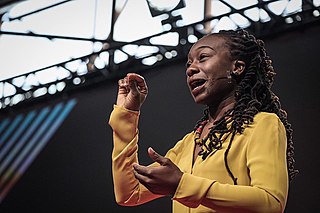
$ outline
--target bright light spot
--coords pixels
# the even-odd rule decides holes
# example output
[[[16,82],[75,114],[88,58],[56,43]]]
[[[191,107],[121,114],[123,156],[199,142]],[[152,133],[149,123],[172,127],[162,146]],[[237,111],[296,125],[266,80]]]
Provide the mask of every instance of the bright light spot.
[[[176,23],[177,26],[180,27],[184,26],[185,24],[183,20],[177,20]]]
[[[167,52],[166,51],[165,56],[167,59],[171,59],[173,57],[171,53],[172,52]]]
[[[123,10],[118,17],[117,21],[114,26],[114,39],[118,41],[122,41],[129,42],[136,40],[156,34],[162,32],[161,19],[157,18],[152,18],[146,1],[144,0],[136,0],[132,1],[127,1],[127,5],[123,9]]]
[[[60,92],[65,88],[66,84],[65,82],[61,82],[57,83],[56,87],[59,92]]]
[[[244,11],[244,14],[248,17],[253,21],[258,22],[260,18],[259,13],[259,8],[255,7],[256,8],[252,8]]]
[[[8,106],[10,104],[10,100],[12,99],[9,98],[5,98],[4,104]]]
[[[77,77],[73,79],[73,83],[76,85],[80,84],[81,83],[81,79]]]
[[[270,16],[268,14],[264,9],[260,9],[256,7],[254,8],[252,8],[244,11],[244,14],[248,17],[253,21],[257,22],[259,21],[263,22],[267,22],[271,20]]]
[[[44,88],[40,88],[35,91],[34,90],[33,97],[39,97],[44,95],[47,94],[47,88],[43,87]]]
[[[94,42],[93,45],[93,52],[97,52],[101,50],[102,50],[103,44],[102,42]]]
[[[144,58],[142,61],[142,63],[148,66],[150,66],[156,63],[158,60],[156,56],[152,56],[150,57]]]
[[[172,50],[171,53],[173,57],[176,57],[178,55],[176,50]]]
[[[278,15],[281,15],[284,11],[288,3],[288,0],[278,0],[280,1],[273,2],[267,5],[269,6],[267,6],[274,14]]]
[[[314,10],[313,13],[314,16],[317,17],[320,15],[319,11],[318,10]]]
[[[48,93],[51,94],[55,94],[57,91],[56,85],[50,85],[48,89]]]
[[[128,55],[123,52],[119,50],[115,50],[114,55],[114,61],[117,65],[118,64],[128,59]]]
[[[166,24],[164,25],[163,25],[162,29],[163,27],[163,31],[170,31],[172,28],[171,24]]]
[[[186,4],[186,7],[179,10],[182,16],[184,24],[187,25],[194,23],[198,21],[203,20],[204,16],[204,0],[185,0]]]
[[[293,19],[290,17],[288,17],[285,19],[286,23],[290,24],[293,23]]]
[[[200,30],[198,31],[204,30],[204,24],[197,24],[195,27],[195,29]]]
[[[160,45],[177,46],[179,43],[179,34],[176,32],[171,32],[155,37],[154,37],[150,39],[150,43],[156,45]]]
[[[46,84],[50,82],[56,81],[59,74],[57,73],[57,69],[58,68],[54,67],[52,68],[51,68],[37,72],[35,74],[37,79],[39,79],[39,83],[42,84]]]
[[[80,77],[80,75],[84,75],[88,73],[87,64],[84,62],[82,62],[79,67],[77,71],[77,73]]]
[[[215,26],[219,23],[219,19],[215,19],[211,21],[210,24],[210,28],[213,29],[214,29]]]
[[[236,14],[231,14],[230,17],[238,26],[244,28],[250,26],[251,23],[250,23],[248,19],[238,13],[234,13]]]
[[[155,9],[161,11],[169,11],[173,9],[177,6],[180,1],[181,0],[147,0],[150,6]]]
[[[103,69],[105,67],[105,63],[104,62],[100,57],[96,57],[95,62],[94,60],[94,65],[99,69]]]
[[[33,86],[28,84],[24,84],[22,87],[22,89],[26,91],[30,90]]]
[[[23,99],[24,101],[24,96],[22,94],[18,94],[16,95],[11,99],[11,103],[14,105],[22,101]]]
[[[264,9],[261,9],[259,10],[260,14],[260,18],[261,22],[267,22],[271,20],[270,16],[268,14]]]
[[[289,1],[287,6],[284,12],[284,15],[288,15],[298,12],[302,11],[302,0],[292,0],[290,1]]]
[[[188,38],[188,42],[190,43],[194,43],[198,41],[198,38],[197,37],[193,35],[189,35]]]
[[[57,70],[58,76],[57,74],[57,79],[60,80],[65,79],[71,77],[71,73],[63,67],[58,67]]]
[[[77,71],[79,67],[82,62],[80,59],[78,60],[72,61],[67,63],[65,66],[67,69],[73,72],[76,72]]]
[[[159,52],[159,48],[154,46],[148,46],[143,45],[139,46],[139,47],[135,56],[137,57],[135,58],[142,58],[152,54],[155,53]]]
[[[158,61],[161,61],[163,58],[164,57],[160,54],[157,54],[156,57]]]
[[[124,46],[123,45],[122,50],[132,56],[135,55],[138,48],[138,45],[129,44]]]
[[[315,6],[317,7],[320,6],[320,0],[313,0],[314,7]]]
[[[229,17],[225,16],[221,18],[216,26],[215,25],[214,32],[219,32],[220,30],[224,30],[237,29],[237,26],[236,25]]]
[[[25,81],[25,85],[31,85],[38,86],[39,84],[38,80],[34,74],[29,74],[31,75],[28,75]]]
[[[12,81],[12,82],[15,86],[20,87],[24,84],[25,78],[25,76],[19,76],[21,77],[14,78]]]
[[[231,11],[230,7],[229,7],[223,3],[219,1],[211,1],[211,6],[212,16],[218,16],[226,13],[231,12]]]
[[[109,64],[109,53],[105,51],[106,52],[101,52],[99,55],[99,57],[103,60],[105,64]]]

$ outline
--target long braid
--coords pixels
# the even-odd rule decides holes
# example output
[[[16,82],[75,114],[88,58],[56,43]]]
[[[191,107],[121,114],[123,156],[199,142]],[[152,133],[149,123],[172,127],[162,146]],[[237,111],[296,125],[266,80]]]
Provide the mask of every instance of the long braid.
[[[225,164],[228,172],[236,185],[236,179],[228,166],[227,157],[229,151],[235,134],[243,132],[245,125],[252,123],[255,115],[261,111],[275,113],[284,125],[287,137],[287,163],[290,182],[295,177],[298,171],[294,169],[294,148],[292,138],[292,130],[291,125],[288,121],[286,112],[281,107],[279,98],[270,90],[273,83],[275,74],[270,58],[267,56],[263,41],[256,38],[245,30],[227,31],[222,30],[218,33],[211,34],[207,36],[219,36],[225,38],[233,60],[243,60],[246,64],[245,71],[239,76],[233,76],[238,84],[235,94],[236,103],[231,115],[231,119],[226,119],[227,116],[230,116],[230,111],[225,114],[220,120],[216,122],[214,127],[209,130],[209,143],[205,146],[205,150],[199,153],[204,159],[212,152],[221,148],[223,140],[223,135],[227,133],[231,134],[231,140],[225,154]],[[208,119],[208,111],[207,108],[201,121]],[[232,122],[230,129],[228,129],[226,123]],[[196,129],[199,125],[199,121],[195,128]]]

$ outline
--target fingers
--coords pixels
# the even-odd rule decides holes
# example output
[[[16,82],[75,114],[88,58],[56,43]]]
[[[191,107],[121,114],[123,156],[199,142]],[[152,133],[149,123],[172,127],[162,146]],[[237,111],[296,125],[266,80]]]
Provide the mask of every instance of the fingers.
[[[132,94],[136,94],[139,93],[139,89],[136,81],[135,78],[134,79],[131,75],[127,75],[127,78],[126,76],[129,85],[129,89],[134,93]]]
[[[163,166],[164,165],[168,164],[169,160],[166,158],[162,156],[155,151],[150,147],[148,149],[148,153],[150,157],[153,161],[157,162],[161,165]]]
[[[153,180],[152,171],[153,168],[148,167],[136,164],[134,164],[133,167],[134,171],[134,175],[137,180],[141,183],[146,186],[151,183],[152,178]]]
[[[142,77],[142,76],[135,73],[128,73],[127,76],[129,82],[129,86],[131,83],[132,88],[139,91],[139,92],[146,93],[147,93],[148,90],[147,87],[144,77]]]
[[[119,89],[119,93],[120,93],[124,94],[129,92],[128,84],[126,79],[121,79],[118,81]]]
[[[141,176],[150,176],[151,172],[151,170],[152,168],[140,165],[135,163],[134,165],[133,163],[133,166],[135,174],[139,174]]]
[[[119,92],[125,93],[129,93],[131,91],[134,93],[142,93],[147,94],[148,91],[147,86],[145,80],[142,76],[135,73],[128,73],[127,76],[122,79],[121,78],[118,82],[119,88]]]

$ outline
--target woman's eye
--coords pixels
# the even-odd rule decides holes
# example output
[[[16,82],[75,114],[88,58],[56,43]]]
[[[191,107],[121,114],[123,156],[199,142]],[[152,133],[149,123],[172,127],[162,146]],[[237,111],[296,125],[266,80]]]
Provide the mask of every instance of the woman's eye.
[[[202,54],[202,55],[199,56],[199,59],[200,61],[203,60],[209,56],[207,55]]]

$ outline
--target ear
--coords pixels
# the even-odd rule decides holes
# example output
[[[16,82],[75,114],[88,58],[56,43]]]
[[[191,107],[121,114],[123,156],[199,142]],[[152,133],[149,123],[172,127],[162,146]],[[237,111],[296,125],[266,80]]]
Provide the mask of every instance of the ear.
[[[240,60],[236,60],[235,59],[233,68],[232,73],[237,76],[241,75],[245,69],[246,64],[245,63],[244,61]]]

